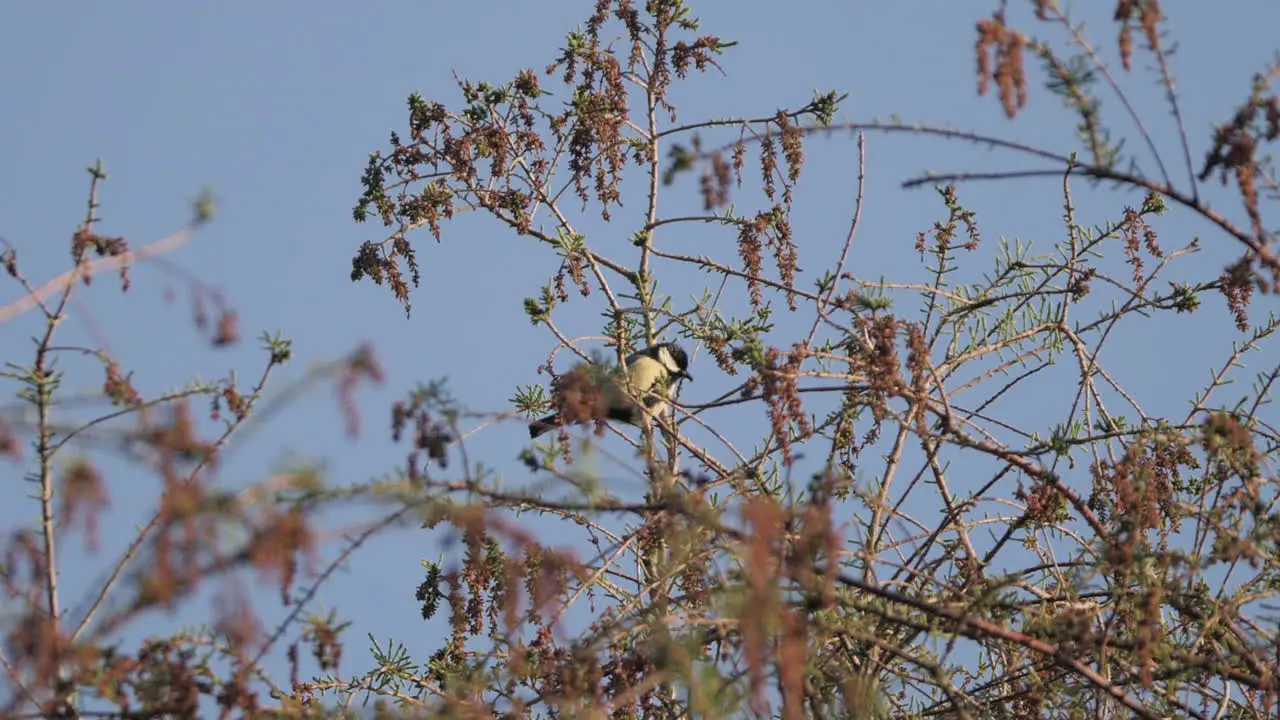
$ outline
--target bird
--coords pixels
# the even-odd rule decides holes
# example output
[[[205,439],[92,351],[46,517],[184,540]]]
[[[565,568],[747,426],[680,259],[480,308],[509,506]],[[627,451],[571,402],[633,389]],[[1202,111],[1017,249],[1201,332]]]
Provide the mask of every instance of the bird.
[[[534,438],[567,424],[583,423],[606,419],[637,426],[646,409],[654,416],[665,409],[671,390],[680,379],[694,380],[688,369],[688,354],[676,343],[661,343],[632,354],[626,359],[626,376],[630,382],[619,384],[621,369],[582,364],[557,379],[557,412],[529,423],[530,437]]]

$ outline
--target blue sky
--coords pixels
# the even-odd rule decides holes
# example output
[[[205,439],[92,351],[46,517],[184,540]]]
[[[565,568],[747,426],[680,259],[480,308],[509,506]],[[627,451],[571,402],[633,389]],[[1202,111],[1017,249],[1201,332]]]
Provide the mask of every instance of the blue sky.
[[[220,290],[239,314],[245,343],[213,352],[192,327],[181,285],[154,268],[138,267],[127,296],[103,281],[79,296],[91,320],[66,325],[63,343],[95,344],[100,336],[147,392],[177,386],[193,377],[256,376],[264,357],[253,338],[263,330],[293,338],[296,359],[282,375],[298,379],[308,367],[371,342],[388,373],[386,385],[358,395],[366,433],[358,442],[346,439],[334,394],[326,387],[295,402],[233,451],[219,481],[238,486],[295,460],[320,460],[334,483],[357,483],[386,473],[404,454],[387,440],[388,404],[419,381],[448,376],[453,394],[478,411],[505,411],[516,384],[540,382],[534,370],[553,344],[549,334],[528,324],[519,305],[556,269],[553,256],[495,225],[468,217],[446,226],[444,243],[417,235],[423,275],[409,320],[384,288],[349,282],[350,259],[361,240],[382,238],[380,225],[354,225],[351,216],[365,159],[405,126],[405,98],[411,91],[452,106],[458,102],[452,76],[504,82],[522,68],[543,69],[594,3],[445,4],[400,1],[371,3],[5,3],[0,12],[0,234],[15,246],[27,277],[44,278],[66,269],[68,238],[85,213],[86,166],[101,157],[111,177],[102,191],[102,230],[144,245],[180,227],[198,190],[210,185],[219,199],[218,219],[168,258]],[[1071,121],[1037,82],[1024,117],[1008,122],[993,98],[974,96],[973,24],[996,3],[808,3],[803,10],[779,12],[777,4],[694,3],[704,31],[741,43],[720,58],[725,72],[696,76],[674,96],[682,121],[738,115],[759,116],[805,103],[815,89],[850,92],[838,120],[902,117],[1001,134],[1058,150],[1071,149]],[[943,213],[932,190],[901,190],[898,183],[923,171],[1017,166],[1022,160],[920,138],[869,135],[864,220],[850,264],[863,277],[921,280],[913,239]],[[1180,49],[1174,61],[1197,165],[1211,124],[1227,118],[1275,47],[1280,5],[1266,0],[1233,3],[1230,18],[1206,3],[1166,3]],[[363,634],[394,635],[428,653],[437,635],[416,619],[412,597],[418,560],[441,552],[437,541],[411,530],[372,542],[320,595],[356,622],[343,669],[364,669]],[[1112,349],[1111,363],[1171,413],[1184,408],[1188,392],[1164,396],[1161,389],[1204,376],[1221,357],[1200,341],[1226,314],[1212,301],[1197,317],[1136,324]],[[794,214],[802,264],[821,269],[837,254],[853,204],[856,155],[851,137],[812,140]],[[963,187],[961,199],[977,212],[990,252],[1000,236],[1032,239],[1046,248],[1062,234],[1057,181]],[[153,481],[119,469],[107,478],[114,505],[98,557],[69,544],[63,566],[70,588],[97,575],[148,511]],[[1208,246],[1186,270],[1188,277],[1221,265],[1238,250],[1200,222],[1175,213],[1156,226],[1173,247],[1203,232]],[[513,459],[528,438],[518,422],[479,433],[469,450],[519,483],[526,479]],[[1122,77],[1163,146],[1173,138],[1159,88],[1144,74]],[[593,241],[619,254],[639,215],[639,195],[611,227],[584,219]],[[1100,223],[1141,198],[1089,192],[1080,184],[1081,221]],[[4,359],[21,359],[36,325],[33,313],[0,328]],[[733,386],[705,360],[685,398],[696,402]],[[72,392],[95,392],[102,376],[81,361],[68,360]],[[726,246],[730,236],[692,228],[673,235],[679,247]],[[5,528],[36,521],[38,505],[23,499],[0,508]],[[690,176],[667,191],[671,210],[696,208],[696,180]],[[567,309],[575,334],[595,334],[596,305]],[[1100,4],[1093,39],[1113,59],[1113,31]],[[197,614],[177,618],[149,617],[141,632],[160,632]],[[1103,111],[1125,130],[1115,99],[1106,99]],[[3,472],[17,498],[18,467]],[[19,292],[8,282],[0,297],[6,303]]]

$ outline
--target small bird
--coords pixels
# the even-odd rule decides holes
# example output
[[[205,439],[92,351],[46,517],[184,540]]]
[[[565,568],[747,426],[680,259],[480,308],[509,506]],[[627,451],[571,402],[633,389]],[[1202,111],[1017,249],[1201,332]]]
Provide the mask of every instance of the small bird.
[[[636,399],[652,414],[658,414],[665,408],[671,390],[679,379],[694,380],[687,370],[689,361],[686,352],[674,343],[662,343],[630,355],[626,362],[628,383],[618,384],[620,368],[599,371],[597,366],[581,365],[560,378],[557,396],[559,411],[529,424],[530,436],[534,438],[566,424],[591,422],[598,419],[606,419],[638,426],[644,413]]]

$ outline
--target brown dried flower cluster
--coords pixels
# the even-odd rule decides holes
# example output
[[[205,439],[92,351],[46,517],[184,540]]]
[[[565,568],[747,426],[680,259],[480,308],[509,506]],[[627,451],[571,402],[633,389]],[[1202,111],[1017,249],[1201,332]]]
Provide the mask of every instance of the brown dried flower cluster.
[[[1022,33],[1005,25],[1003,12],[998,12],[992,18],[980,20],[977,25],[978,37],[975,47],[975,55],[977,59],[978,93],[984,96],[993,80],[996,84],[1000,101],[1008,118],[1014,118],[1027,103],[1027,77],[1023,63],[1023,55],[1027,42]]]

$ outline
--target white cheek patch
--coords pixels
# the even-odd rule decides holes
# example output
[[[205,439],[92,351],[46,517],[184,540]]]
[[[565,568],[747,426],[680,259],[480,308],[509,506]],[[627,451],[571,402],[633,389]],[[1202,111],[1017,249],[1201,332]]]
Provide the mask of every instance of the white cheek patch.
[[[678,374],[682,372],[678,364],[667,347],[660,347],[658,353],[661,364],[672,374]]]

